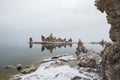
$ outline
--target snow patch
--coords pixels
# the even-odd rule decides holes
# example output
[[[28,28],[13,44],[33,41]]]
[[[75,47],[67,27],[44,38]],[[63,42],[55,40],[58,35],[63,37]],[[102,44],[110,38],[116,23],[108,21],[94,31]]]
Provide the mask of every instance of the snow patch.
[[[76,59],[73,55],[69,55],[67,56],[63,56],[59,57],[56,59],[49,59],[51,58],[44,60],[46,62],[43,62],[35,72],[28,74],[21,74],[17,75],[10,79],[11,80],[19,80],[17,79],[22,80],[73,80],[71,79],[77,76],[78,76],[82,79],[80,80],[88,79],[86,80],[91,80],[95,79],[97,80],[101,80],[101,79],[98,75],[98,74],[91,72],[85,72],[87,71],[83,68],[82,70],[82,68],[78,69],[74,67],[70,67],[68,64],[62,65],[60,64],[62,63],[61,59],[64,60],[68,61],[70,60],[74,60]]]

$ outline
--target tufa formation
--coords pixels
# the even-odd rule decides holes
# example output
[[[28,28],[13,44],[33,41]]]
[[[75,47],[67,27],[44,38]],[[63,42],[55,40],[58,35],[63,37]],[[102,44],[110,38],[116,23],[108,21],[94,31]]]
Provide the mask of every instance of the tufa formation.
[[[111,27],[109,34],[110,34],[110,39],[115,43],[111,45],[105,49],[103,54],[102,57],[102,68],[101,66],[102,72],[104,77],[102,78],[105,80],[120,80],[120,0],[96,0],[95,3],[96,3],[95,5],[99,11],[100,10],[103,14],[104,11],[107,15],[107,19],[108,23],[112,26]]]

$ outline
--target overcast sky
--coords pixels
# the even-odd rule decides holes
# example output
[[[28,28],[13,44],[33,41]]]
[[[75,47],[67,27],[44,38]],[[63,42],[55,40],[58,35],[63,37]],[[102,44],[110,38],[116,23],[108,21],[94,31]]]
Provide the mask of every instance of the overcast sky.
[[[33,37],[35,41],[40,40],[41,35],[45,35],[46,36],[50,34],[51,32],[56,36],[66,38],[64,37],[71,38],[69,37],[74,38],[72,39],[76,41],[80,38],[84,41],[88,41],[86,42],[93,41],[99,41],[102,39],[109,40],[109,30],[110,26],[111,25],[107,24],[106,18],[105,16],[107,15],[100,13],[102,12],[98,11],[94,5],[94,0],[0,0],[0,41],[3,42],[9,39],[9,41],[11,41],[15,40],[20,42],[21,40],[27,41],[30,36],[32,36]]]

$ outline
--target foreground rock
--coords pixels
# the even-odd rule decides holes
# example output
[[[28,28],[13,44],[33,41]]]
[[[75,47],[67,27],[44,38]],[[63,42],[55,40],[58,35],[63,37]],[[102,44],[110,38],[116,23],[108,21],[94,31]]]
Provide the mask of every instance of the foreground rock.
[[[80,67],[84,67],[97,68],[100,66],[101,58],[102,57],[98,56],[100,55],[95,52],[90,50],[91,51],[89,51],[86,53],[80,52],[79,58],[77,62],[77,63],[79,66]]]
[[[78,58],[77,63],[79,67],[85,67],[96,68],[100,66],[101,58],[99,54],[94,51],[90,50],[87,50],[84,46],[82,41],[80,40],[79,40],[77,49],[76,50],[76,54]]]
[[[87,53],[88,51],[84,46],[82,41],[79,39],[78,43],[78,47],[76,48],[76,52],[75,52],[77,56],[78,58],[81,52],[83,53]]]
[[[95,72],[96,70],[95,69],[89,70],[90,68],[79,67],[81,68],[77,69],[77,67],[73,66],[75,67],[69,67],[71,66],[66,63],[68,62],[63,63],[63,61],[75,61],[76,59],[77,58],[72,55],[62,55],[64,56],[60,56],[53,58],[45,59],[40,66],[35,72],[28,74],[22,74],[16,75],[9,80],[101,80],[101,77],[96,73]]]
[[[22,70],[21,71],[22,74],[27,74],[35,71],[36,69],[37,68],[33,65],[29,66],[26,66],[26,68]]]
[[[21,71],[23,67],[23,65],[22,64],[18,64],[16,68],[17,68],[18,71]]]
[[[102,69],[103,75],[105,80],[120,80],[120,0],[96,0],[96,5],[99,11],[100,10],[102,12],[106,12],[107,16],[108,23],[111,24],[110,34],[110,38],[114,43],[114,44],[110,46],[105,50],[104,51],[103,55],[102,56]]]
[[[2,68],[11,69],[15,69],[15,66],[11,65],[7,65],[9,66],[5,66]]]

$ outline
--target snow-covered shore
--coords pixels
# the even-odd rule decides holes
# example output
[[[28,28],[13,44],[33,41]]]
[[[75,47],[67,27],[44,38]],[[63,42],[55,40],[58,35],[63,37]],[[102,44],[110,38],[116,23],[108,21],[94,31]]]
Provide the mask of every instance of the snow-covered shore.
[[[19,74],[14,76],[9,80],[101,80],[101,77],[96,72],[95,73],[96,69],[93,69],[81,67],[78,68],[77,66],[72,67],[68,64],[67,63],[67,62],[72,61],[76,61],[77,58],[75,56],[71,55],[63,55],[52,59],[50,58],[43,60],[42,64],[39,67],[35,72],[28,74]],[[89,70],[91,71],[88,71]]]

